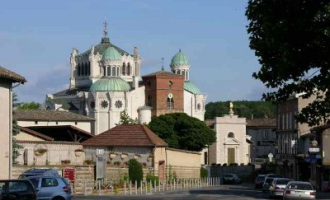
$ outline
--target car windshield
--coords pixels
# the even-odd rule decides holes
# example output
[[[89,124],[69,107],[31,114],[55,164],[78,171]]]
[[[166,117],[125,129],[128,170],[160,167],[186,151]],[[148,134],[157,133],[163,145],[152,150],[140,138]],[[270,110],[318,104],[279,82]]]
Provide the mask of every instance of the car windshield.
[[[293,183],[289,185],[288,186],[289,189],[304,190],[313,190],[313,189],[312,185],[303,183]]]
[[[292,180],[289,179],[285,179],[281,180],[277,180],[276,183],[278,185],[288,185],[286,184]]]
[[[265,180],[265,176],[259,176],[258,178],[257,176],[257,181],[264,181]]]
[[[273,182],[273,178],[268,178],[264,181],[269,184],[272,182]]]

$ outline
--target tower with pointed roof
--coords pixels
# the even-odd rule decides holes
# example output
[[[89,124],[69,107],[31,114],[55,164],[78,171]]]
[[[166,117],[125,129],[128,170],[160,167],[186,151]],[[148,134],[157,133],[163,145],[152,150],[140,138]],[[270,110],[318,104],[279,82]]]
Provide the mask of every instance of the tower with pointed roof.
[[[189,79],[190,64],[188,59],[180,50],[172,59],[170,65],[170,71],[164,70],[164,59],[162,59],[162,65],[161,70],[147,75],[141,76],[141,58],[139,50],[136,46],[131,54],[116,46],[108,36],[107,23],[104,24],[103,36],[100,43],[81,53],[77,49],[73,48],[70,58],[70,84],[69,88],[51,95],[47,95],[46,104],[47,109],[58,110],[65,110],[90,117],[95,118],[94,134],[98,134],[116,126],[120,121],[120,116],[121,112],[126,111],[130,118],[137,119],[142,123],[148,123],[153,116],[158,116],[162,114],[178,112],[184,112],[203,121],[204,119],[206,97]]]

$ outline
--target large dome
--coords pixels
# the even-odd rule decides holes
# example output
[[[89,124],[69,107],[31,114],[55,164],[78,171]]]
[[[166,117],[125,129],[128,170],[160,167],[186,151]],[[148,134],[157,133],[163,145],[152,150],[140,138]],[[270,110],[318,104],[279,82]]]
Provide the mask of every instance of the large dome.
[[[184,84],[184,90],[185,90],[193,94],[196,94],[201,95],[202,93],[197,86],[195,86],[192,82],[188,81],[185,81]]]
[[[114,47],[110,46],[107,48],[106,48],[102,56],[102,60],[121,60],[121,56],[120,54]]]
[[[174,55],[171,61],[171,66],[184,65],[189,65],[189,63],[188,59],[181,51],[181,50],[175,55]]]
[[[119,77],[104,77],[94,83],[93,84],[90,88],[89,92],[110,92],[119,91],[117,92],[129,91],[131,88],[129,84],[126,81]]]

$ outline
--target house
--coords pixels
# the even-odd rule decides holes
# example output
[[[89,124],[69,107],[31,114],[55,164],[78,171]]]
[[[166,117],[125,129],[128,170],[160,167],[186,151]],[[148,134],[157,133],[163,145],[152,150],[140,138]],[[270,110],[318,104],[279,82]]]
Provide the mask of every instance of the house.
[[[251,150],[251,159],[252,163],[258,163],[258,161],[256,162],[255,158],[264,162],[269,160],[268,155],[272,154],[275,158],[276,150],[275,152],[276,140],[276,119],[272,118],[256,118],[252,119],[247,119],[246,122],[247,122],[246,129],[247,135],[251,136],[251,140],[253,144]]]
[[[2,166],[0,173],[0,179],[7,179],[11,178],[12,164],[12,119],[12,96],[13,94],[12,89],[20,84],[24,84],[26,82],[25,78],[11,71],[0,66],[0,103],[1,101],[0,108],[0,127],[1,129],[0,140],[2,143],[0,146],[0,158]],[[18,83],[18,85],[13,86],[13,83]]]
[[[308,154],[308,150],[310,141],[313,136],[309,130],[313,127],[309,127],[307,123],[297,123],[293,116],[299,113],[302,109],[315,100],[315,96],[311,96],[309,99],[303,98],[303,94],[296,94],[291,96],[288,100],[278,103],[277,108],[277,127],[276,136],[277,140],[276,142],[277,152],[276,157],[277,169],[277,173],[281,174],[286,177],[293,178],[297,180],[310,180],[310,168],[309,170],[310,163],[305,161],[305,154]]]
[[[143,165],[143,167],[158,176],[161,180],[166,178],[173,170],[179,178],[195,178],[199,177],[200,163],[200,153],[198,152],[187,151],[169,148],[166,142],[165,142],[148,128],[146,125],[119,125],[81,143],[84,147],[86,160],[91,160],[95,162],[98,158],[100,158],[109,165],[115,167],[126,167],[129,160],[134,158]],[[97,155],[98,151],[103,153],[101,155]]]
[[[83,152],[83,147],[81,143],[88,139],[94,137],[90,133],[71,125],[60,125],[56,126],[40,126],[20,127],[20,133],[15,136],[16,142],[23,147],[19,149],[20,156],[16,159],[17,165],[37,166],[44,165],[50,166],[51,165],[71,164],[76,165],[82,165],[85,160],[84,154],[78,152]]]
[[[93,128],[95,123],[95,119],[85,116],[65,111],[43,110],[14,110],[14,116],[17,121],[18,125],[22,127],[39,126],[60,126],[67,125],[76,127],[85,131],[89,133],[93,134]]]

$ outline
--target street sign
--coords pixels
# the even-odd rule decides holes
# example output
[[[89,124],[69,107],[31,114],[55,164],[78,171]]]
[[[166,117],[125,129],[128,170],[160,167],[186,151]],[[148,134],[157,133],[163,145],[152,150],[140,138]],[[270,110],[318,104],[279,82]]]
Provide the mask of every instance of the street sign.
[[[310,153],[319,153],[320,152],[320,148],[318,147],[310,147],[309,150]]]
[[[104,154],[104,149],[96,149],[96,156],[103,156]]]
[[[268,154],[269,162],[272,162],[273,154],[271,153]]]
[[[63,177],[64,177],[71,181],[72,182],[76,181],[75,180],[75,169],[73,168],[64,168],[63,171]]]

